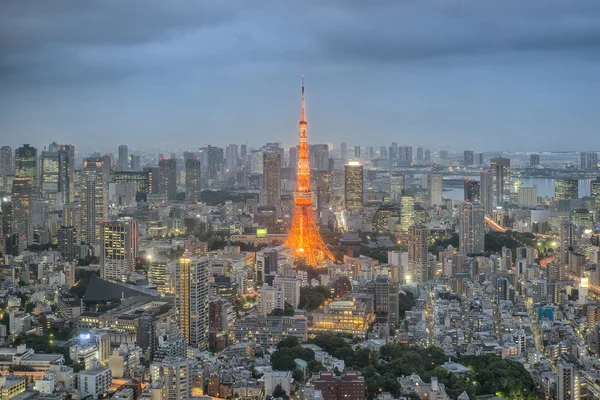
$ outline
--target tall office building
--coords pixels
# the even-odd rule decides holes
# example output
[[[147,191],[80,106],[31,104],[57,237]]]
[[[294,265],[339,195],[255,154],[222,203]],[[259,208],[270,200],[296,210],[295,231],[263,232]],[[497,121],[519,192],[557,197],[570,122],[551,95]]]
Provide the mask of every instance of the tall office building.
[[[424,150],[422,147],[418,147],[417,149],[416,156],[417,163],[418,165],[422,165],[424,161]]]
[[[344,188],[345,208],[348,210],[355,210],[363,208],[363,197],[364,193],[363,184],[364,186],[363,177],[363,165],[356,161],[352,161],[345,165],[345,183]]]
[[[459,214],[459,249],[460,253],[465,255],[478,254],[482,254],[484,251],[484,237],[485,233],[484,218],[484,210],[482,205],[478,202],[472,202],[466,201],[461,204]]]
[[[414,225],[415,221],[414,202],[414,198],[410,196],[405,196],[403,195],[400,200],[401,211],[400,228],[403,233],[407,233],[412,225]]]
[[[126,218],[113,221],[102,222],[102,251],[100,259],[100,270],[102,279],[120,281],[135,269],[135,261],[138,255],[138,250],[139,230],[137,221],[129,218]]]
[[[243,159],[245,159],[247,155],[247,146],[246,144],[242,144],[240,147],[240,157]]]
[[[201,195],[201,160],[193,158],[185,159],[185,187],[186,201],[196,203],[200,201]]]
[[[600,177],[598,177],[590,181],[590,196],[595,198],[598,203],[600,203]]]
[[[176,159],[170,158],[172,159],[160,159],[159,162],[158,173],[159,177],[158,184],[158,193],[166,195],[168,201],[175,201],[177,193],[177,166]]]
[[[342,142],[340,146],[340,158],[342,159],[342,163],[344,163],[345,165],[347,154],[347,144],[344,142]]]
[[[399,288],[398,281],[391,279],[387,276],[376,276],[375,283],[375,294],[374,298],[375,302],[375,313],[384,313],[388,319],[388,323],[392,326],[396,326],[399,322]]]
[[[540,163],[540,155],[536,153],[530,155],[530,159],[529,166],[532,167],[538,166]]]
[[[408,166],[412,165],[413,161],[412,146],[408,146],[404,145],[406,146],[400,146],[398,149],[398,159],[402,165]]]
[[[597,152],[581,152],[580,155],[580,168],[589,170],[592,169],[597,169],[598,163],[598,156]]]
[[[264,201],[262,201],[263,205],[279,207],[281,203],[281,156],[279,152],[267,151],[263,153],[263,195]]]
[[[14,173],[13,154],[13,149],[9,146],[2,146],[0,149],[0,175],[9,175]]]
[[[354,146],[354,157],[356,160],[360,160],[361,158],[361,147],[359,146]]]
[[[101,224],[108,219],[108,183],[110,171],[110,166],[107,159],[98,157],[92,157],[84,159],[82,193],[80,197],[82,201],[81,224],[81,239],[89,244],[96,245],[101,245]]]
[[[329,146],[326,144],[315,144],[309,146],[309,163],[311,170],[316,171],[329,171]]]
[[[564,200],[578,199],[578,180],[574,179],[555,179],[555,200],[559,201]]]
[[[38,198],[39,194],[38,166],[37,149],[27,144],[23,145],[15,150],[14,165],[14,169],[15,177],[25,178],[29,178],[32,192],[32,198]]]
[[[366,151],[366,156],[367,160],[371,160],[374,159],[375,155],[374,149],[373,146],[367,146]]]
[[[62,171],[64,164],[61,158],[65,155],[59,151],[43,151],[40,158],[41,168],[41,188],[43,196],[50,196],[55,195],[62,191],[62,180],[64,177]]]
[[[463,165],[469,166],[474,164],[474,152],[471,150],[465,150],[463,156]]]
[[[424,284],[430,279],[430,270],[428,260],[428,228],[422,225],[412,225],[408,231],[408,257],[409,273],[410,277],[406,280],[413,280],[418,283]]]
[[[206,175],[207,179],[216,179],[220,171],[224,156],[223,148],[221,148],[209,145],[207,148],[207,173]]]
[[[58,151],[60,154],[60,167],[59,190],[62,194],[62,199],[64,204],[73,202],[75,197],[75,174],[74,170],[75,164],[75,147],[72,145],[58,145]]]
[[[425,149],[424,154],[424,160],[425,164],[431,164],[431,151],[429,149]]]
[[[11,196],[12,208],[12,219],[11,226],[13,235],[18,235],[19,244],[23,243],[23,248],[33,244],[34,235],[33,234],[33,205],[31,179],[28,177],[14,177]]]
[[[226,146],[225,153],[225,157],[226,167],[228,172],[232,172],[236,171],[238,163],[238,148],[237,144],[227,144]]]
[[[559,260],[560,264],[564,265],[569,263],[569,254],[573,249],[576,236],[576,226],[571,222],[566,220],[562,220],[559,229],[559,250],[560,248]]]
[[[130,157],[130,170],[136,172],[141,170],[141,156],[139,155],[133,155],[133,153]]]
[[[480,185],[479,181],[472,180],[468,178],[464,178],[464,200],[471,202],[480,201]]]
[[[62,259],[66,261],[72,261],[76,260],[78,251],[78,240],[75,228],[72,226],[62,226],[58,228],[57,234],[58,250]]]
[[[129,158],[128,145],[124,144],[118,146],[118,153],[117,170],[120,171],[125,171],[129,170]]]
[[[208,278],[209,259],[192,257],[187,252],[178,262],[176,272],[176,310],[180,328],[187,343],[191,346],[206,350],[208,342],[209,326],[208,315],[209,311],[208,306],[209,285]]]
[[[392,172],[390,175],[390,196],[393,202],[399,203],[405,187],[405,175],[400,172]]]
[[[493,196],[494,205],[498,206],[510,200],[511,173],[510,168],[510,159],[500,157],[490,159],[490,165],[492,174]]]
[[[480,201],[484,209],[485,215],[491,215],[493,208],[493,180],[492,173],[488,170],[482,170],[480,173]]]
[[[429,195],[428,201],[429,205],[433,207],[442,205],[442,198],[443,182],[441,174],[429,174],[427,177],[428,197]]]

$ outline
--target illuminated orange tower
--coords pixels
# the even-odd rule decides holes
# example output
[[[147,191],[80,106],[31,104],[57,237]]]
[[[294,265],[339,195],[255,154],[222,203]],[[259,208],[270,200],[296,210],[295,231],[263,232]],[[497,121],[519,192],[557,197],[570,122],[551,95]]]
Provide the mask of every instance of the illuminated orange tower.
[[[305,259],[306,263],[313,266],[326,258],[333,260],[335,259],[321,237],[317,227],[312,204],[313,193],[311,191],[309,159],[309,152],[307,140],[307,122],[305,116],[304,81],[304,77],[302,77],[302,95],[301,118],[299,125],[299,141],[296,190],[294,194],[295,205],[292,223],[285,245],[294,250],[295,256]]]

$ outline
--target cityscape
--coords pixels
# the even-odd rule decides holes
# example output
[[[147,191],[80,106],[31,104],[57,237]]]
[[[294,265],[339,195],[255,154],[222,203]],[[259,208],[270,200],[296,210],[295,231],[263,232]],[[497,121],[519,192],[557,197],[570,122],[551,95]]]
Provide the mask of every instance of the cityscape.
[[[365,122],[386,110],[363,110],[364,104],[385,102],[390,90],[381,86],[382,99],[364,98],[366,80],[358,80],[347,101],[361,105],[342,114],[335,105],[328,117],[329,90],[340,77],[323,78],[323,71],[312,74],[276,63],[286,77],[256,78],[266,89],[236,111],[236,91],[228,87],[201,112],[248,125],[244,134],[230,135],[207,129],[191,139],[185,123],[159,135],[122,131],[117,142],[110,133],[54,133],[71,123],[73,132],[90,121],[78,109],[98,107],[93,129],[105,129],[114,123],[100,100],[75,96],[81,81],[91,93],[110,92],[96,69],[71,70],[49,62],[47,75],[25,70],[25,56],[34,46],[22,38],[40,22],[33,15],[73,23],[72,16],[87,15],[89,26],[73,25],[85,46],[98,39],[97,57],[80,53],[108,69],[99,59],[112,39],[128,31],[128,47],[149,33],[140,27],[149,21],[165,26],[195,26],[201,14],[216,27],[229,17],[225,5],[180,3],[181,9],[149,1],[131,31],[114,24],[114,37],[104,30],[96,40],[91,32],[107,18],[129,16],[129,6],[64,5],[54,10],[0,2],[0,24],[15,18],[6,33],[14,32],[15,47],[7,46],[0,28],[0,53],[6,49],[8,64],[0,60],[0,105],[11,103],[0,115],[0,400],[116,399],[123,400],[405,400],[600,399],[600,203],[600,166],[591,133],[597,129],[592,116],[559,136],[549,125],[568,122],[561,103],[543,103],[549,117],[528,134],[514,129],[503,136],[494,132],[512,126],[506,122],[487,121],[488,132],[456,134],[463,126],[446,126],[453,109],[424,117],[441,121],[414,126],[413,134],[388,134],[381,125],[408,123],[401,114],[358,134]],[[406,23],[407,32],[414,32],[405,14],[416,13],[429,24],[439,14],[417,5],[372,5],[349,1],[326,7],[308,2],[306,14],[311,29],[321,29],[315,13],[337,10],[347,17],[364,12],[371,27],[386,10]],[[281,83],[288,98],[277,97],[276,121],[285,120],[285,134],[251,115]],[[161,115],[139,121],[139,130],[150,129],[155,118],[183,116],[188,105],[184,97]],[[271,8],[259,5],[265,33],[279,15],[284,23],[297,23],[284,6],[268,18]],[[63,54],[65,65],[72,54],[55,50],[65,39],[53,30],[39,54]],[[482,18],[480,8],[444,6],[439,15]],[[504,22],[532,12],[513,3],[495,17]],[[140,107],[114,95],[116,121]],[[56,103],[26,100],[32,87],[56,94]],[[41,118],[66,100],[76,105],[72,115]],[[466,53],[476,53],[463,36],[451,31],[448,38]],[[159,51],[160,57],[178,57],[175,44]],[[565,10],[551,0],[546,18]],[[136,72],[135,59],[112,54]],[[17,108],[29,111],[32,103],[41,109],[24,119]],[[298,65],[314,72],[314,55]],[[272,44],[256,26],[254,40]],[[309,42],[289,41],[309,54]],[[220,60],[219,69],[243,62]],[[569,25],[556,24],[556,32],[569,33]],[[525,31],[515,22],[514,40]],[[563,46],[538,44],[547,52]],[[338,122],[343,126],[329,135],[328,128]],[[426,80],[422,72],[415,72],[415,82]],[[56,84],[70,74],[74,82]],[[515,109],[504,114],[510,119],[519,114]],[[342,24],[338,29],[356,39]],[[367,56],[377,60],[376,47]],[[422,134],[422,128],[442,133]],[[240,77],[231,69],[232,83]],[[464,53],[454,48],[449,57]]]

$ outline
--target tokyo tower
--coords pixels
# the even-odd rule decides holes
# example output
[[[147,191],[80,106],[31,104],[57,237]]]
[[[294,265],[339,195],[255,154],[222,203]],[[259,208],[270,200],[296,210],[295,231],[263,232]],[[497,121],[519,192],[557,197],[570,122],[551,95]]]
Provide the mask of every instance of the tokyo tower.
[[[296,190],[294,193],[295,207],[291,227],[284,245],[292,249],[296,257],[304,259],[308,265],[315,265],[326,258],[333,260],[335,259],[321,237],[317,227],[312,204],[313,193],[311,191],[309,159],[309,153],[307,139],[307,122],[305,116],[304,81],[304,77],[302,77],[302,91],[301,120],[299,123],[299,142],[297,172],[297,181]]]

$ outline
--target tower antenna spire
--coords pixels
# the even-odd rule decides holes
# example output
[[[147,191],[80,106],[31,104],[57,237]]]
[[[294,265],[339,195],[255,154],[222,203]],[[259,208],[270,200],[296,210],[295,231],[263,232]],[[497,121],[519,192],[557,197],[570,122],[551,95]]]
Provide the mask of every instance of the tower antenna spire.
[[[302,75],[302,94],[301,113],[301,121],[304,122],[306,121],[305,116],[305,106],[304,87],[304,75]]]

